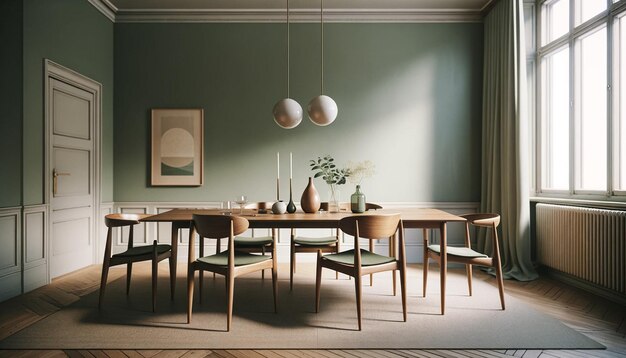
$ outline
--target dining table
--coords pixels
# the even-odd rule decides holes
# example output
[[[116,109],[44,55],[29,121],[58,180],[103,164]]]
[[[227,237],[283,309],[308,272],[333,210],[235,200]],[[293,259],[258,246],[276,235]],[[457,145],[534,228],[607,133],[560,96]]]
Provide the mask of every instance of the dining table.
[[[179,208],[142,218],[142,222],[172,223],[171,232],[172,255],[176,255],[179,238],[179,230],[185,228],[190,228],[192,220],[194,214],[205,215],[232,215],[245,217],[249,222],[249,227],[253,229],[258,228],[276,229],[285,228],[305,228],[309,229],[322,228],[337,228],[341,219],[353,215],[361,215],[400,214],[404,228],[432,229],[439,230],[441,250],[440,260],[441,314],[445,312],[445,294],[447,262],[446,250],[447,238],[447,222],[465,222],[465,218],[437,209],[429,208],[401,207],[395,208],[383,209],[357,214],[348,211],[332,212],[319,211],[315,213],[307,213],[298,211],[294,213],[274,214],[270,211],[261,211],[254,209],[183,208]],[[195,256],[194,245],[189,245],[189,257]],[[190,229],[190,237],[194,235],[194,231]],[[395,246],[392,251],[395,252]]]

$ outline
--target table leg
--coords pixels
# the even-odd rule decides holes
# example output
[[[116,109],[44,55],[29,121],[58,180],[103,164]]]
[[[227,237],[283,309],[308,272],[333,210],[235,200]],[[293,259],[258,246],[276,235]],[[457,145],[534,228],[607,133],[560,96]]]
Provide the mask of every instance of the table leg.
[[[179,235],[180,224],[172,221],[171,232],[171,258],[169,262],[170,264],[170,274],[171,296],[172,301],[175,295],[176,277],[177,267],[177,251],[178,247]]]
[[[447,234],[446,223],[444,222],[440,224],[440,273],[441,307],[441,314],[444,315],[445,311],[445,305],[447,266]]]

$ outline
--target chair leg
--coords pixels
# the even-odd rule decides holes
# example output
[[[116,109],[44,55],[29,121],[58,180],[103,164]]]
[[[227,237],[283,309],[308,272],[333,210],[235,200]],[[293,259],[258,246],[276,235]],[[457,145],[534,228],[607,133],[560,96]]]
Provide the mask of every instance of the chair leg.
[[[217,254],[221,252],[221,239],[217,239],[216,242],[216,250],[215,254]],[[216,277],[216,273],[214,272],[213,272],[213,277],[214,281]]]
[[[171,300],[174,300],[175,293],[176,279],[176,268],[177,262],[176,258],[172,252],[172,257],[171,255],[169,259],[170,273],[170,282],[171,296]]]
[[[273,266],[272,269],[272,280],[273,290],[274,308],[274,312],[277,313],[277,297],[278,293],[277,280],[277,270],[276,266]]]
[[[192,267],[189,267],[187,277],[187,323],[189,324],[191,321],[193,303],[194,287],[194,271]]]
[[[318,250],[317,255],[316,279],[316,291],[315,312],[319,312],[320,300],[321,278],[322,271],[321,260],[321,251]]]
[[[497,279],[500,298],[502,310],[505,310],[504,291],[503,282],[502,269],[500,263],[498,262],[495,268],[496,268],[496,279]]]
[[[293,241],[293,236],[290,245],[290,291],[294,290],[293,289],[293,278],[295,270],[295,245]]]
[[[152,311],[155,312],[156,310],[156,299],[157,293],[158,271],[158,263],[157,254],[156,241],[155,239],[153,248],[152,269]]]
[[[262,278],[263,281],[265,277],[265,269],[263,270],[261,270]],[[261,246],[262,256],[265,256],[265,247],[263,246],[262,248]]]
[[[204,274],[203,270],[200,270],[199,273],[199,303],[202,303],[203,299],[203,278]]]
[[[361,304],[362,290],[361,283],[362,277],[358,274],[356,275],[355,276],[355,282],[356,304],[357,312],[358,326],[358,330],[361,331],[362,327],[362,309]]]
[[[472,296],[472,266],[471,264],[467,264],[466,266],[466,270],[468,283],[469,296]]]
[[[392,282],[393,292],[393,296],[396,296],[397,289],[396,276],[396,270],[392,270]]]
[[[403,321],[406,322],[407,320],[407,304],[406,299],[407,301],[406,294],[406,268],[402,266],[399,270],[400,274],[400,279],[401,297],[402,301],[403,317]]]
[[[131,262],[130,261],[127,265],[127,279],[126,292],[127,296],[129,295],[130,285],[131,282],[132,268],[133,263]]]
[[[373,240],[369,240],[369,251],[373,253],[374,251],[374,244]],[[368,276],[370,276],[370,286],[373,286],[373,275],[372,273]],[[394,289],[394,296],[395,294],[395,288]],[[395,284],[395,280],[394,283]],[[395,285],[393,286],[395,287]]]
[[[429,258],[427,252],[425,247],[425,250],[423,266],[423,297],[426,297],[427,287],[427,282],[429,266]]]
[[[234,296],[234,275],[231,274],[227,274],[226,277],[227,283],[228,281],[227,288],[227,331],[231,331],[230,330],[232,319],[233,306]]]
[[[105,261],[103,264],[101,278],[100,289],[99,298],[98,309],[101,309],[102,304],[104,297],[107,280],[108,279],[109,263]]]

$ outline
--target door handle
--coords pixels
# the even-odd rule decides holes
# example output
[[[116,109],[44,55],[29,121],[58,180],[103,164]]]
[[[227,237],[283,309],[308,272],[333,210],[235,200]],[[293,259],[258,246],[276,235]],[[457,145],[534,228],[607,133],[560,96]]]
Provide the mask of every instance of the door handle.
[[[68,172],[58,172],[55,167],[55,169],[53,169],[53,196],[56,196],[57,192],[57,188],[58,178],[60,176],[69,176],[72,174]]]

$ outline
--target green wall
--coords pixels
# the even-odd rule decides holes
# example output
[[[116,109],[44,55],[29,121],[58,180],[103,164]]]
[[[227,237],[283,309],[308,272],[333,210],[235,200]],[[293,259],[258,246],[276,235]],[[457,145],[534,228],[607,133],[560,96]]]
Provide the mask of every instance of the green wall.
[[[288,152],[294,154],[294,191],[297,202],[310,174],[306,161],[319,155],[332,154],[340,164],[368,159],[376,164],[377,174],[361,183],[369,201],[480,201],[480,146],[482,74],[482,24],[325,24],[325,93],[335,99],[339,108],[338,119],[329,127],[316,127],[306,117],[299,126],[290,130],[281,129],[273,121],[271,111],[275,102],[286,96],[285,24],[119,24],[115,25],[115,153],[114,201],[196,201],[231,200],[238,194],[247,194],[251,200],[272,200],[275,195],[276,151],[281,151],[281,178],[288,179]],[[150,108],[203,108],[205,115],[205,184],[201,187],[150,187]],[[291,24],[291,96],[305,108],[311,98],[319,94],[320,76],[319,24]],[[354,190],[354,184],[341,187],[344,201]],[[325,199],[327,187],[319,178],[316,185]],[[287,199],[288,183],[282,180],[282,198]]]
[[[2,44],[2,54],[0,58],[0,69],[1,73],[0,88],[0,107],[3,113],[0,122],[0,165],[2,174],[0,174],[0,207],[20,206],[22,202],[21,194],[22,170],[21,164],[22,156],[22,28],[22,2],[18,0],[2,0],[0,4],[0,44]]]
[[[44,157],[44,135],[43,86],[44,59],[49,59],[103,84],[102,105],[102,201],[111,201],[113,197],[113,99],[114,92],[113,79],[113,23],[85,0],[23,0],[23,108],[24,152],[23,167],[24,205],[44,203],[43,179]]]

